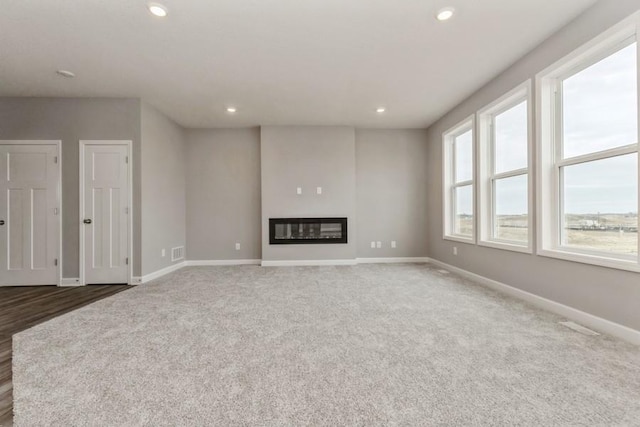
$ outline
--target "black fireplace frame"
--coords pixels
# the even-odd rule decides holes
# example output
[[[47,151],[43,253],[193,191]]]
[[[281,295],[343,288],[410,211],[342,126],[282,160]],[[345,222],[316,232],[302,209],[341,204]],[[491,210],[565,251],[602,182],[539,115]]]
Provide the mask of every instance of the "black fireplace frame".
[[[347,217],[326,217],[324,218],[269,218],[269,245],[295,244],[344,244],[348,243]],[[294,238],[288,239],[276,239],[275,234],[276,224],[316,224],[318,223],[333,224],[341,224],[342,232],[342,236],[339,238],[304,238],[298,239]]]

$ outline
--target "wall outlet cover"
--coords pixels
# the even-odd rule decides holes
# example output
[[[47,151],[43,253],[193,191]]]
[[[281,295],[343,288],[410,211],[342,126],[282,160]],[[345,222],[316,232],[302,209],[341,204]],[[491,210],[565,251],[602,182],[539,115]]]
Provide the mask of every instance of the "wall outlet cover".
[[[376,247],[378,248],[382,248],[382,243],[381,241],[377,241],[376,243]]]
[[[397,246],[396,241],[391,241],[391,248],[396,248]]]
[[[375,241],[371,241],[371,245],[370,243],[371,248],[375,248],[376,247],[376,243]]]
[[[235,246],[235,250],[240,250],[241,246],[240,243],[236,243]]]

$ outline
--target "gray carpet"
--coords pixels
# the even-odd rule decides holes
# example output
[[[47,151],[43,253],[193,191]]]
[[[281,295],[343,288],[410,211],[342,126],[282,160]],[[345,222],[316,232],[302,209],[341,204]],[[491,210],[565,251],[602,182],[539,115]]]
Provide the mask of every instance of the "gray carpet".
[[[111,297],[18,334],[14,339],[14,389],[16,426],[267,425],[640,425],[640,348],[606,336],[585,336],[559,325],[560,318],[426,265],[394,265],[268,268],[252,266],[186,268],[157,281]]]

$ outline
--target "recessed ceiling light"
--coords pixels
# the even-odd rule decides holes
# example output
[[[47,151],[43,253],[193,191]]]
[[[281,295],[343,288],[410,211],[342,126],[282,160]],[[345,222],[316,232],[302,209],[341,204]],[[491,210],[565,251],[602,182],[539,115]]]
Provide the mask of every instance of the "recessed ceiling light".
[[[75,76],[76,75],[72,72],[67,70],[60,69],[56,71],[57,74],[63,77],[68,78],[74,78]]]
[[[151,13],[156,16],[161,17],[166,17],[168,13],[168,12],[167,8],[163,5],[158,3],[148,3],[148,8]]]
[[[386,110],[386,108],[384,107],[378,107],[376,110],[376,112],[380,114],[385,112]]]
[[[436,19],[440,21],[445,21],[453,17],[455,10],[453,7],[445,7],[447,8],[440,9],[437,14]]]
[[[232,114],[237,112],[237,108],[235,107],[230,106],[226,108],[226,110],[227,112]]]

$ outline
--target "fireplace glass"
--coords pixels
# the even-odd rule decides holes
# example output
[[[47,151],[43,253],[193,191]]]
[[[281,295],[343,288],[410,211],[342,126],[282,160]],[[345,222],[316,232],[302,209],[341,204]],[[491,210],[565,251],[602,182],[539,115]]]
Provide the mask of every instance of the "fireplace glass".
[[[269,218],[269,240],[270,244],[316,244],[339,243],[347,243],[347,218]]]

